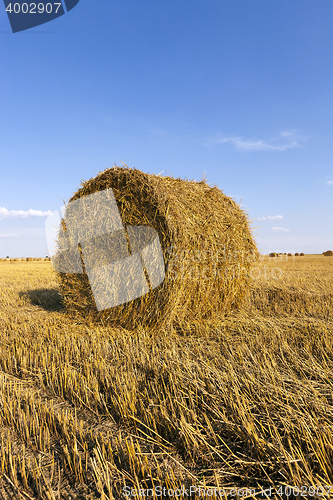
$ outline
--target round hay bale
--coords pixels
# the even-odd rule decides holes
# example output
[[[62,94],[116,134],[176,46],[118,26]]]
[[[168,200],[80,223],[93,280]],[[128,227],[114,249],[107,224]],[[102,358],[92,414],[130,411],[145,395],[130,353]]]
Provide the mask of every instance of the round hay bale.
[[[331,250],[329,250],[322,253],[324,254],[322,255],[327,256],[333,256],[333,251]]]
[[[33,258],[26,258],[26,261],[33,261]]]
[[[277,255],[277,254],[273,252],[269,254],[269,257],[276,257]]]
[[[292,256],[292,254],[290,253],[288,253],[288,256]]]
[[[304,256],[305,254],[304,253],[300,253],[300,256]]]
[[[140,227],[153,228],[158,235],[163,261],[164,280],[154,289],[149,282],[149,292],[130,301],[101,310],[97,308],[84,256],[88,255],[89,241],[94,241],[93,256],[96,262],[107,263],[105,244],[96,236],[91,237],[99,210],[90,205],[88,217],[95,211],[95,215],[85,224],[84,249],[75,239],[75,245],[79,244],[83,272],[57,272],[65,305],[70,314],[99,319],[128,328],[140,323],[146,325],[166,325],[187,323],[216,318],[240,306],[250,284],[249,271],[252,263],[259,257],[246,214],[239,205],[215,186],[211,187],[205,181],[197,182],[177,178],[147,174],[139,170],[126,167],[114,167],[83,183],[69,201],[69,206],[79,199],[82,206],[86,196],[111,190],[123,225],[127,232],[126,251],[133,252],[133,259],[137,252],[130,242],[130,228]],[[67,208],[62,224],[64,238],[70,234],[68,230],[74,223],[70,212]],[[107,278],[99,289],[100,296],[110,294],[106,284]],[[151,279],[151,273],[146,264],[145,275]],[[62,241],[59,235],[57,247],[61,249]],[[103,268],[97,266],[98,273]],[[143,268],[146,262],[142,257]],[[51,260],[56,264],[56,257]]]
[[[299,253],[295,253],[295,256],[299,256]]]

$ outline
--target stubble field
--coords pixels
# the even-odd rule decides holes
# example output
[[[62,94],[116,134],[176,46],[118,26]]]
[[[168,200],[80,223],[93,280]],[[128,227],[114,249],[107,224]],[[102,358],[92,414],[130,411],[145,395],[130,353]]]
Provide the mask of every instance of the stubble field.
[[[333,257],[319,256],[262,258],[253,273],[253,285],[242,310],[231,314],[221,322],[190,325],[183,331],[152,331],[144,328],[132,331],[70,319],[62,307],[56,279],[50,262],[0,262],[0,499],[108,499],[133,498],[141,492],[141,498],[149,498],[155,487],[162,487],[167,497],[177,489],[196,498],[211,494],[214,488],[221,490],[221,497],[263,498],[262,489],[269,489],[266,498],[333,497],[333,405]]]

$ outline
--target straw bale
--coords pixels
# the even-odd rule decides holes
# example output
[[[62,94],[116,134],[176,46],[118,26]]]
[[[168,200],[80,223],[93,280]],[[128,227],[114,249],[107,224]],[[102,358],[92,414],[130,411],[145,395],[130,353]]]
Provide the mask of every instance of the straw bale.
[[[127,229],[127,246],[131,249],[129,242],[129,229],[137,226],[153,228],[158,234],[164,260],[165,278],[156,288],[149,286],[149,292],[135,299],[108,309],[98,310],[87,274],[81,246],[80,251],[83,273],[57,272],[64,301],[68,312],[76,316],[98,319],[128,328],[138,324],[155,325],[179,324],[221,317],[231,310],[239,308],[250,284],[249,272],[252,264],[259,256],[246,213],[230,198],[215,186],[209,186],[205,180],[199,182],[165,176],[147,174],[139,170],[115,166],[82,183],[80,188],[69,201],[73,202],[91,194],[112,189],[123,226]],[[95,238],[94,258],[105,264],[106,248],[101,239]],[[67,232],[66,225],[70,219],[66,212],[63,222],[63,234]],[[95,226],[93,216],[86,229]],[[62,243],[58,237],[59,249]],[[90,236],[85,233],[85,241]]]
[[[299,253],[295,253],[295,256],[299,256]]]
[[[300,253],[300,256],[304,256],[305,254],[304,253]]]
[[[324,254],[322,255],[327,256],[333,256],[333,251],[331,250],[329,250],[322,253]]]
[[[288,256],[292,256],[292,254],[290,253],[288,253]]]

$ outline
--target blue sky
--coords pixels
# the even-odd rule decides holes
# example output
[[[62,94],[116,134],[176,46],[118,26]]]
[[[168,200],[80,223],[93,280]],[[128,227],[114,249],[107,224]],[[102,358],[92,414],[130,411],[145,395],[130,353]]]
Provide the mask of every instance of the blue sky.
[[[67,201],[83,179],[88,179],[103,170],[121,162],[149,173],[160,173],[200,180],[205,172],[209,182],[218,186],[243,206],[253,223],[256,240],[262,253],[270,251],[320,253],[333,247],[333,5],[331,0],[153,0],[82,1],[67,14],[47,24],[19,33],[12,34],[4,5],[0,2],[0,257],[39,257],[48,254],[44,228],[46,216]]]

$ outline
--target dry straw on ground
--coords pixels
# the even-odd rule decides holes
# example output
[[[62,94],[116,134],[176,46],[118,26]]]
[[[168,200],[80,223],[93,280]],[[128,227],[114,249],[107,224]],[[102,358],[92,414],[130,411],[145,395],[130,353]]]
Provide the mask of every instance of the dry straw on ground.
[[[179,334],[171,328],[161,329],[154,336],[149,328],[138,328],[134,331],[75,320],[62,311],[56,277],[49,262],[0,262],[0,500],[42,499],[47,500],[125,500],[123,485],[136,489],[137,495],[126,498],[151,500],[153,495],[139,496],[139,490],[154,486],[176,489],[199,485],[202,494],[162,496],[192,500],[223,499],[280,500],[327,499],[332,497],[333,404],[332,395],[333,348],[333,259],[318,255],[307,255],[302,259],[270,259],[263,255],[256,267],[261,272],[251,286],[248,305],[221,321],[199,323]],[[227,494],[213,496],[208,493],[210,487],[223,488]],[[257,494],[244,493],[246,488],[255,488]],[[276,274],[277,264],[283,275]],[[262,488],[272,493],[261,494]]]
[[[86,274],[71,274],[59,273],[61,289],[67,311],[76,315],[81,314],[128,327],[134,326],[138,323],[149,325],[183,324],[217,317],[228,311],[238,308],[248,289],[250,280],[249,273],[251,265],[258,255],[246,213],[231,199],[215,186],[211,187],[205,180],[199,182],[164,176],[152,175],[125,166],[108,169],[88,181],[81,184],[81,188],[71,198],[70,203],[84,196],[112,188],[124,226],[146,226],[154,228],[158,233],[165,264],[165,279],[160,285],[149,293],[130,302],[98,312]]]

